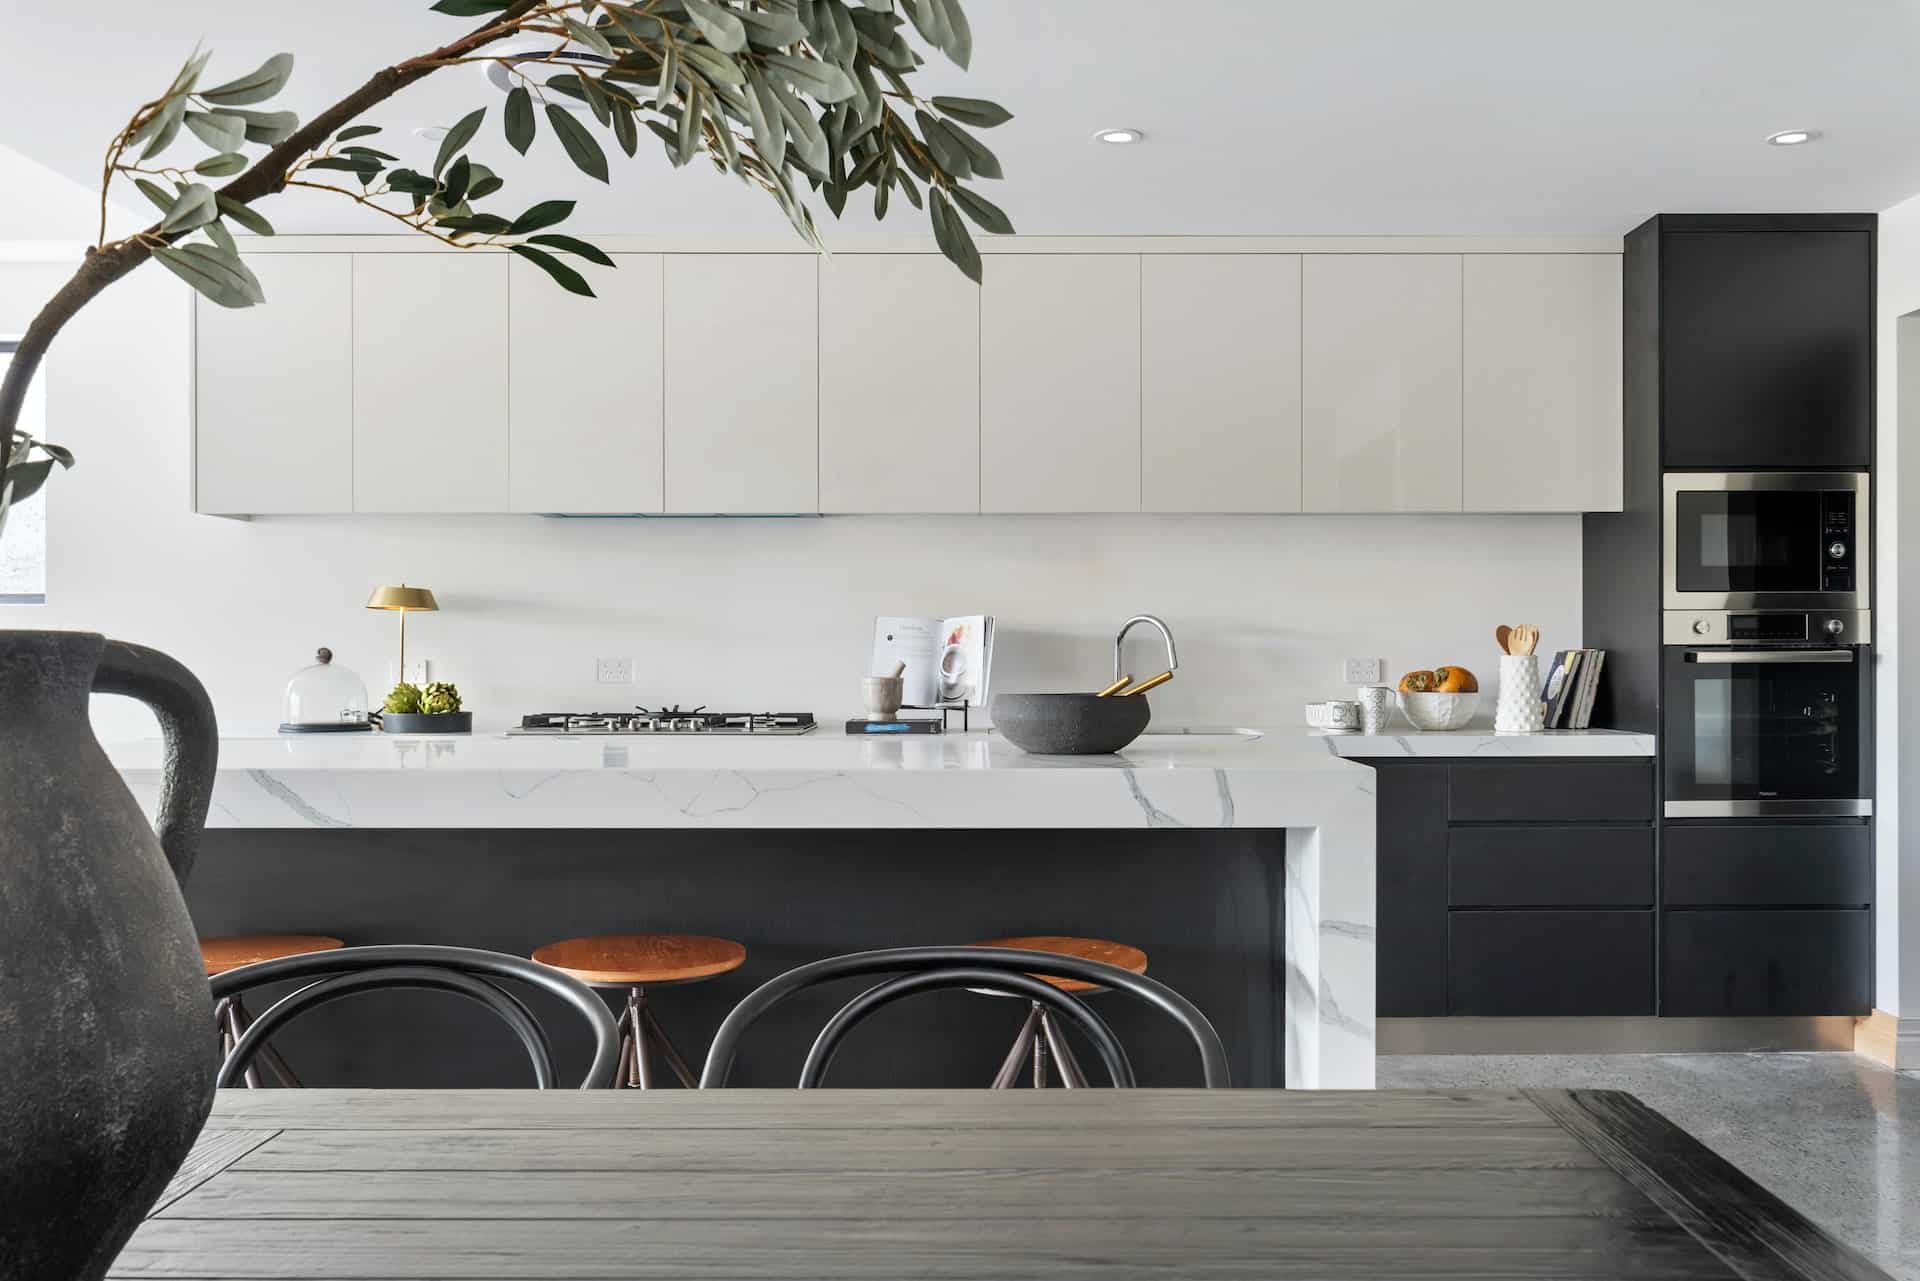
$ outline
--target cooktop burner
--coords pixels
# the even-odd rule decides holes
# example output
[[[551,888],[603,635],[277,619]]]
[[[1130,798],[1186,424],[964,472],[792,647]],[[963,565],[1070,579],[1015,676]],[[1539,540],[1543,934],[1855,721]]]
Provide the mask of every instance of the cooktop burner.
[[[731,713],[707,711],[704,705],[684,710],[677,704],[650,709],[641,706],[629,711],[606,713],[544,713],[524,716],[520,727],[507,733],[518,735],[552,735],[745,734],[796,735],[808,733],[816,727],[811,713]]]

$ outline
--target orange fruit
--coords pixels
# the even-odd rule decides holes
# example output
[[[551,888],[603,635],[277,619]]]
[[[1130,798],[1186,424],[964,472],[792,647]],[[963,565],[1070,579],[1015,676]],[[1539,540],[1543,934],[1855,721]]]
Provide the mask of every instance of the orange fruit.
[[[1462,667],[1454,666],[1444,666],[1435,669],[1432,675],[1435,681],[1433,688],[1438,692],[1456,693],[1463,692],[1477,692],[1479,688],[1477,680],[1473,673]]]
[[[1401,679],[1398,686],[1399,691],[1404,693],[1431,692],[1436,689],[1435,673],[1427,670],[1417,670],[1406,673]]]

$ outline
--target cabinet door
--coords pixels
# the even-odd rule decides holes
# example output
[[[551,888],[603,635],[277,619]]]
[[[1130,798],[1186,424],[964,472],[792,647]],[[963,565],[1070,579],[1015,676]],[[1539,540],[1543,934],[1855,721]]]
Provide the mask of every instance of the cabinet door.
[[[670,254],[665,269],[666,324],[665,507],[671,513],[787,514],[818,511],[818,275],[814,254]]]
[[[1462,505],[1462,258],[1456,255],[1350,254],[1305,256],[1303,267],[1303,436],[1304,508],[1309,511],[1459,511]]]
[[[583,267],[597,296],[589,299],[566,292],[530,263],[515,257],[510,263],[510,497],[513,511],[592,513],[659,512],[662,508],[663,438],[662,264],[659,255],[616,255],[617,269]]]
[[[939,255],[841,254],[820,261],[819,480],[821,512],[978,512],[980,492],[980,290]]]
[[[353,331],[351,259],[345,255],[258,253],[247,259],[267,295],[268,306],[231,311],[195,297],[195,433],[196,511],[223,514],[342,513],[353,511]]]
[[[981,510],[991,512],[1115,512],[1140,510],[1140,259],[1133,255],[1001,254],[988,261],[982,298],[981,377]]]
[[[1867,1014],[1873,1005],[1872,921],[1869,910],[1689,910],[1663,912],[1662,1015],[1720,1017]]]
[[[1374,761],[1376,794],[1377,924],[1376,1016],[1383,1017],[1433,1017],[1447,1014],[1448,898],[1447,764]]]
[[[1469,511],[1619,511],[1622,504],[1622,285],[1620,256],[1607,254],[1473,254],[1464,258],[1464,508]]]
[[[1206,255],[1160,254],[1142,258],[1142,503],[1144,510],[1172,512],[1296,512],[1300,510],[1300,258],[1296,255]]]
[[[1655,944],[1653,911],[1490,911],[1455,911],[1450,914],[1449,1002],[1451,1014],[1489,1016],[1590,1016],[1649,1015],[1655,1012]]]
[[[1755,470],[1833,467],[1865,468],[1869,463],[1872,426],[1872,322],[1875,307],[1871,234],[1865,231],[1686,231],[1663,233],[1660,249],[1661,288],[1660,359],[1664,463],[1668,467]]]
[[[403,253],[353,255],[354,510],[362,512],[500,512],[508,510],[508,355],[507,254]]]

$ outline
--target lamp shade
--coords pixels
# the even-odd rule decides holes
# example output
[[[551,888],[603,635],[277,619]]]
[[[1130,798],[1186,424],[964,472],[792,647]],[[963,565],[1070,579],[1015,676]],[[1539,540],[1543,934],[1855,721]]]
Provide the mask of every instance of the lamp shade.
[[[429,612],[438,610],[437,602],[431,590],[402,584],[377,587],[366,602],[366,608],[371,609],[408,612],[415,611]]]

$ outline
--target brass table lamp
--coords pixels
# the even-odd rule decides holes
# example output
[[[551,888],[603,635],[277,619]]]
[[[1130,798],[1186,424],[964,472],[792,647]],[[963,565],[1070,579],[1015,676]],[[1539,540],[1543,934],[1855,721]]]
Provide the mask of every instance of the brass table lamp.
[[[366,608],[399,612],[400,618],[400,648],[399,681],[405,682],[407,678],[405,659],[405,619],[409,612],[434,612],[439,608],[433,593],[430,589],[409,586],[404,584],[383,586],[374,589],[366,604]]]

